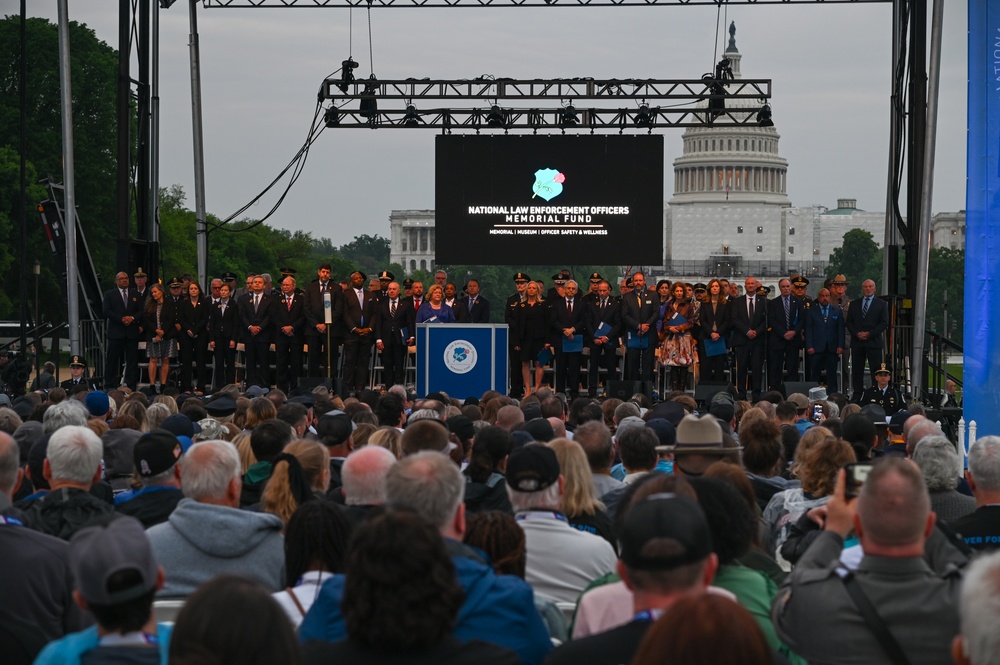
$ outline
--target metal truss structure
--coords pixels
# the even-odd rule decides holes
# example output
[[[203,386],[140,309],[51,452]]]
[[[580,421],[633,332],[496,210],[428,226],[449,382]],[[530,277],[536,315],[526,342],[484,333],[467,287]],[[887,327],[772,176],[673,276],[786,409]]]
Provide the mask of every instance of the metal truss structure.
[[[712,6],[746,4],[752,5],[827,4],[865,4],[888,3],[894,0],[201,0],[204,8],[315,8],[384,7],[407,8],[550,7],[669,6],[686,6],[707,5]]]
[[[771,81],[767,79],[743,79],[720,82],[710,77],[696,80],[586,79],[556,79],[384,80],[370,79],[345,82],[331,78],[325,82],[323,97],[333,102],[325,117],[327,128],[429,128],[446,130],[516,129],[635,130],[674,127],[728,126],[767,124],[770,118]],[[422,101],[448,101],[447,108],[424,107]],[[752,100],[751,104],[730,105],[734,100]],[[475,102],[489,102],[487,107],[475,107]],[[632,103],[628,109],[620,106],[623,101]],[[664,105],[653,105],[655,101],[671,102]]]

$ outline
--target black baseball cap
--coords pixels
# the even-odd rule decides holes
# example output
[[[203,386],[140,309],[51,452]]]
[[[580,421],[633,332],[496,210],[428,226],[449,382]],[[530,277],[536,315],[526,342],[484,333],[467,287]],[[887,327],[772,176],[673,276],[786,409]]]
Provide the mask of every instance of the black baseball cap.
[[[82,529],[71,537],[69,548],[69,562],[79,594],[91,604],[104,606],[115,605],[139,598],[153,589],[157,585],[158,569],[149,540],[141,523],[133,517],[122,516],[105,524]],[[137,571],[138,575],[133,585],[113,592],[108,590],[109,582],[114,575],[127,570]]]
[[[658,494],[649,497],[633,506],[625,517],[619,539],[622,562],[631,569],[642,570],[669,570],[703,560],[712,553],[712,540],[707,520],[700,506],[690,499],[673,494]]]
[[[534,444],[515,449],[510,455],[506,469],[506,476],[507,484],[515,490],[521,492],[533,492],[545,490],[557,482],[560,475],[560,468],[555,452],[550,448],[544,445]]]
[[[133,449],[133,456],[135,468],[140,476],[146,478],[158,475],[172,468],[180,458],[183,453],[183,445],[176,435],[163,428],[156,428],[144,434],[137,440]]]

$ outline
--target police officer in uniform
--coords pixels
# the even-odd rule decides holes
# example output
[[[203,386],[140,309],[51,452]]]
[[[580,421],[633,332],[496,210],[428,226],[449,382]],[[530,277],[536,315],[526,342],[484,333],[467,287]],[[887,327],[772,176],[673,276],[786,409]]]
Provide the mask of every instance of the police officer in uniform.
[[[816,301],[806,293],[806,288],[809,284],[809,280],[805,277],[797,274],[792,274],[790,278],[792,289],[792,294],[801,300],[802,304],[803,320],[807,317],[810,309]],[[807,359],[803,367],[805,381],[812,381],[812,363]],[[804,344],[805,333],[803,328],[799,341],[799,346],[803,348]]]
[[[72,355],[69,365],[71,374],[71,378],[60,383],[60,387],[64,389],[68,395],[72,395],[83,387],[87,390],[95,390],[96,388],[93,382],[86,377],[87,364],[85,359],[80,355]]]
[[[584,306],[588,306],[598,301],[598,289],[599,285],[603,279],[598,272],[593,272],[589,278],[589,291],[586,293],[581,295],[580,298]]]
[[[531,277],[521,271],[514,275],[513,280],[517,291],[506,299],[505,304],[504,320],[508,327],[508,350],[510,385],[509,395],[518,399],[523,393],[524,389],[521,367],[520,351],[514,349],[518,345],[518,341],[513,333],[517,326],[519,305],[523,302],[527,285],[531,281]]]
[[[888,417],[903,409],[905,404],[901,391],[891,384],[891,373],[887,368],[886,363],[881,363],[880,367],[875,373],[876,385],[869,388],[862,394],[860,404],[864,406],[870,404],[876,404],[882,407]]]

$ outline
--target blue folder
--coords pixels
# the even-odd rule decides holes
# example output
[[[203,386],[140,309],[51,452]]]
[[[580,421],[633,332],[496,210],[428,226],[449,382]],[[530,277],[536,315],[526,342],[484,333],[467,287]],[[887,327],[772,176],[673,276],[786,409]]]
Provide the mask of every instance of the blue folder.
[[[562,336],[562,352],[567,353],[582,352],[583,348],[583,335],[576,334],[571,337]]]
[[[707,356],[712,357],[726,354],[726,344],[724,339],[720,337],[719,339],[714,341],[709,338],[704,341],[704,344]]]
[[[641,335],[636,331],[629,331],[628,333],[626,345],[628,349],[648,349],[649,342],[647,335]]]

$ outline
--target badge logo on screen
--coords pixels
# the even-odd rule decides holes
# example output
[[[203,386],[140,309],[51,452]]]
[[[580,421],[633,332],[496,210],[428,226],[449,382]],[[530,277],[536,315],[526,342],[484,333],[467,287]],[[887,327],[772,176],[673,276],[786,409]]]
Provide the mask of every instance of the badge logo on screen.
[[[455,374],[464,374],[469,372],[476,366],[478,358],[476,349],[472,344],[465,340],[456,340],[447,345],[444,352],[444,362],[446,367]]]
[[[557,196],[563,191],[563,184],[566,179],[565,175],[561,172],[555,169],[540,169],[535,172],[535,181],[532,188],[534,193],[532,199],[536,196],[543,198],[546,201],[550,201]]]

